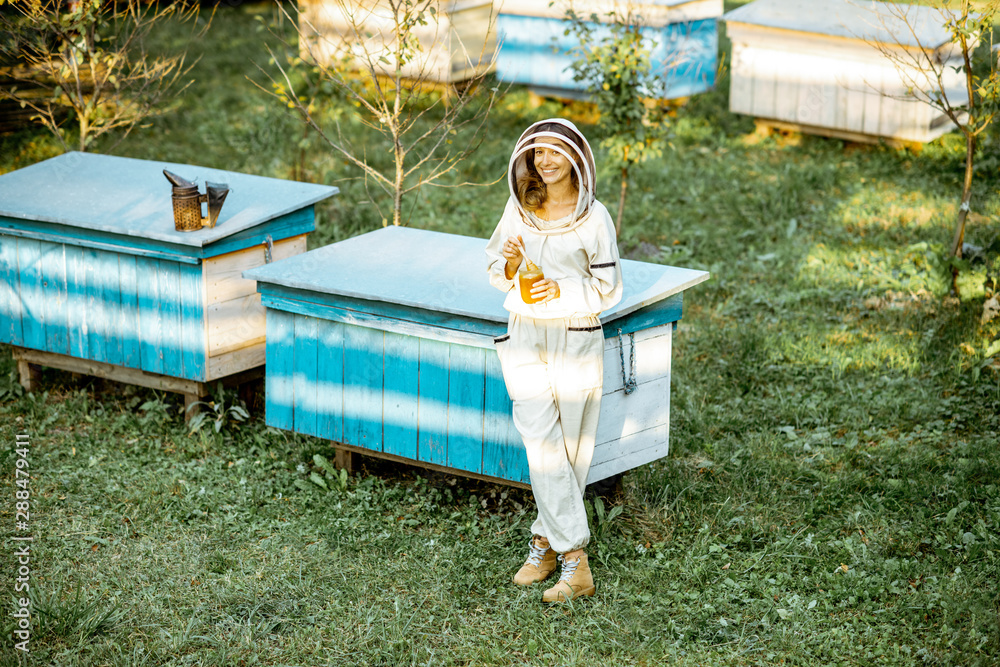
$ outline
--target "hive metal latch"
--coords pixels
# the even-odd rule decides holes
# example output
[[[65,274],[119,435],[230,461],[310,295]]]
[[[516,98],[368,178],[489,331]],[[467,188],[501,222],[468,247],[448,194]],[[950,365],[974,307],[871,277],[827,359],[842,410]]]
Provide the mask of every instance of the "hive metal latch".
[[[630,361],[628,373],[626,367],[624,359],[624,346],[622,328],[617,328],[618,337],[624,393],[627,395],[633,393],[637,387],[634,332],[630,332],[628,336],[630,343]]]

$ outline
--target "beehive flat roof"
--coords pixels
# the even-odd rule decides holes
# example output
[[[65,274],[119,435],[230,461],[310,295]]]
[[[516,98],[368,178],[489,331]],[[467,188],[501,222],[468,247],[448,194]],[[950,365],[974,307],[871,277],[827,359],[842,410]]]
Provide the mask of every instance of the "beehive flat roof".
[[[247,271],[244,276],[258,281],[323,294],[395,304],[489,321],[506,323],[508,315],[502,306],[505,295],[490,285],[486,271],[485,239],[400,227],[388,227]],[[628,260],[623,260],[624,296],[618,305],[602,314],[602,320],[612,320],[669,297],[709,278],[708,272]],[[429,266],[428,257],[436,260]]]
[[[197,248],[206,246],[263,223],[312,204],[338,193],[338,188],[176,163],[136,159],[89,153],[71,152],[0,176],[0,216],[66,225],[81,229],[153,240]],[[203,192],[205,182],[226,183],[230,189],[216,226],[192,232],[175,232],[171,197],[172,187],[163,174],[164,168],[197,183]]]

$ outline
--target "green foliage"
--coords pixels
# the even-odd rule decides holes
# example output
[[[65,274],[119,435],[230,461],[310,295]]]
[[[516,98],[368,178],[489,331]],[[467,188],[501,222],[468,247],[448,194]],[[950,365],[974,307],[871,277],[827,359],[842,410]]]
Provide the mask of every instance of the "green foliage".
[[[295,486],[304,491],[313,491],[310,483],[326,491],[335,491],[342,493],[347,492],[348,482],[348,471],[344,469],[337,470],[326,457],[317,453],[312,458],[313,467],[311,470],[300,463],[299,469],[303,474],[308,473],[307,481],[300,479],[295,480]]]
[[[199,412],[189,421],[189,433],[195,433],[208,424],[212,424],[216,434],[220,434],[225,429],[239,429],[239,424],[250,418],[245,406],[237,397],[234,390],[226,390],[220,381],[213,392],[213,401],[194,401],[189,409],[199,408]],[[156,407],[156,403],[147,402],[141,409],[145,410]]]

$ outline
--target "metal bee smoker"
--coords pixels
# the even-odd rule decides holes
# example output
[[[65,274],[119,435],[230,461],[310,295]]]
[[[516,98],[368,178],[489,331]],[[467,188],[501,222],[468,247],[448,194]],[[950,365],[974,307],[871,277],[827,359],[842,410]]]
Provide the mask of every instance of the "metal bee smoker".
[[[229,186],[225,184],[206,182],[206,194],[199,193],[197,184],[189,181],[165,169],[163,173],[172,186],[172,199],[175,227],[177,231],[187,232],[200,230],[204,227],[214,228],[225,200],[229,192]],[[202,203],[208,203],[208,216],[202,216]]]

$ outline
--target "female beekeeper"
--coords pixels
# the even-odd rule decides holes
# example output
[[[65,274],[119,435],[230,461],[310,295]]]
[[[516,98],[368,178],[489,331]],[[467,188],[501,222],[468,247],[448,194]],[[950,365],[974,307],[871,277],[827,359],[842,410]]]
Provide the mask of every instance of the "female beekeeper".
[[[545,580],[562,563],[561,575],[557,583],[543,593],[543,602],[559,602],[596,592],[585,551],[590,535],[583,497],[594,449],[602,390],[604,338],[598,315],[621,300],[622,280],[614,225],[606,208],[594,197],[595,165],[589,145],[573,124],[559,118],[532,124],[518,140],[509,164],[508,180],[511,196],[487,248],[490,283],[507,294],[504,306],[510,313],[507,334],[495,340],[507,389],[513,403],[513,419],[526,448],[532,490],[538,510],[527,560],[513,578],[521,586]],[[523,292],[518,284],[518,271],[536,264],[545,275]]]

